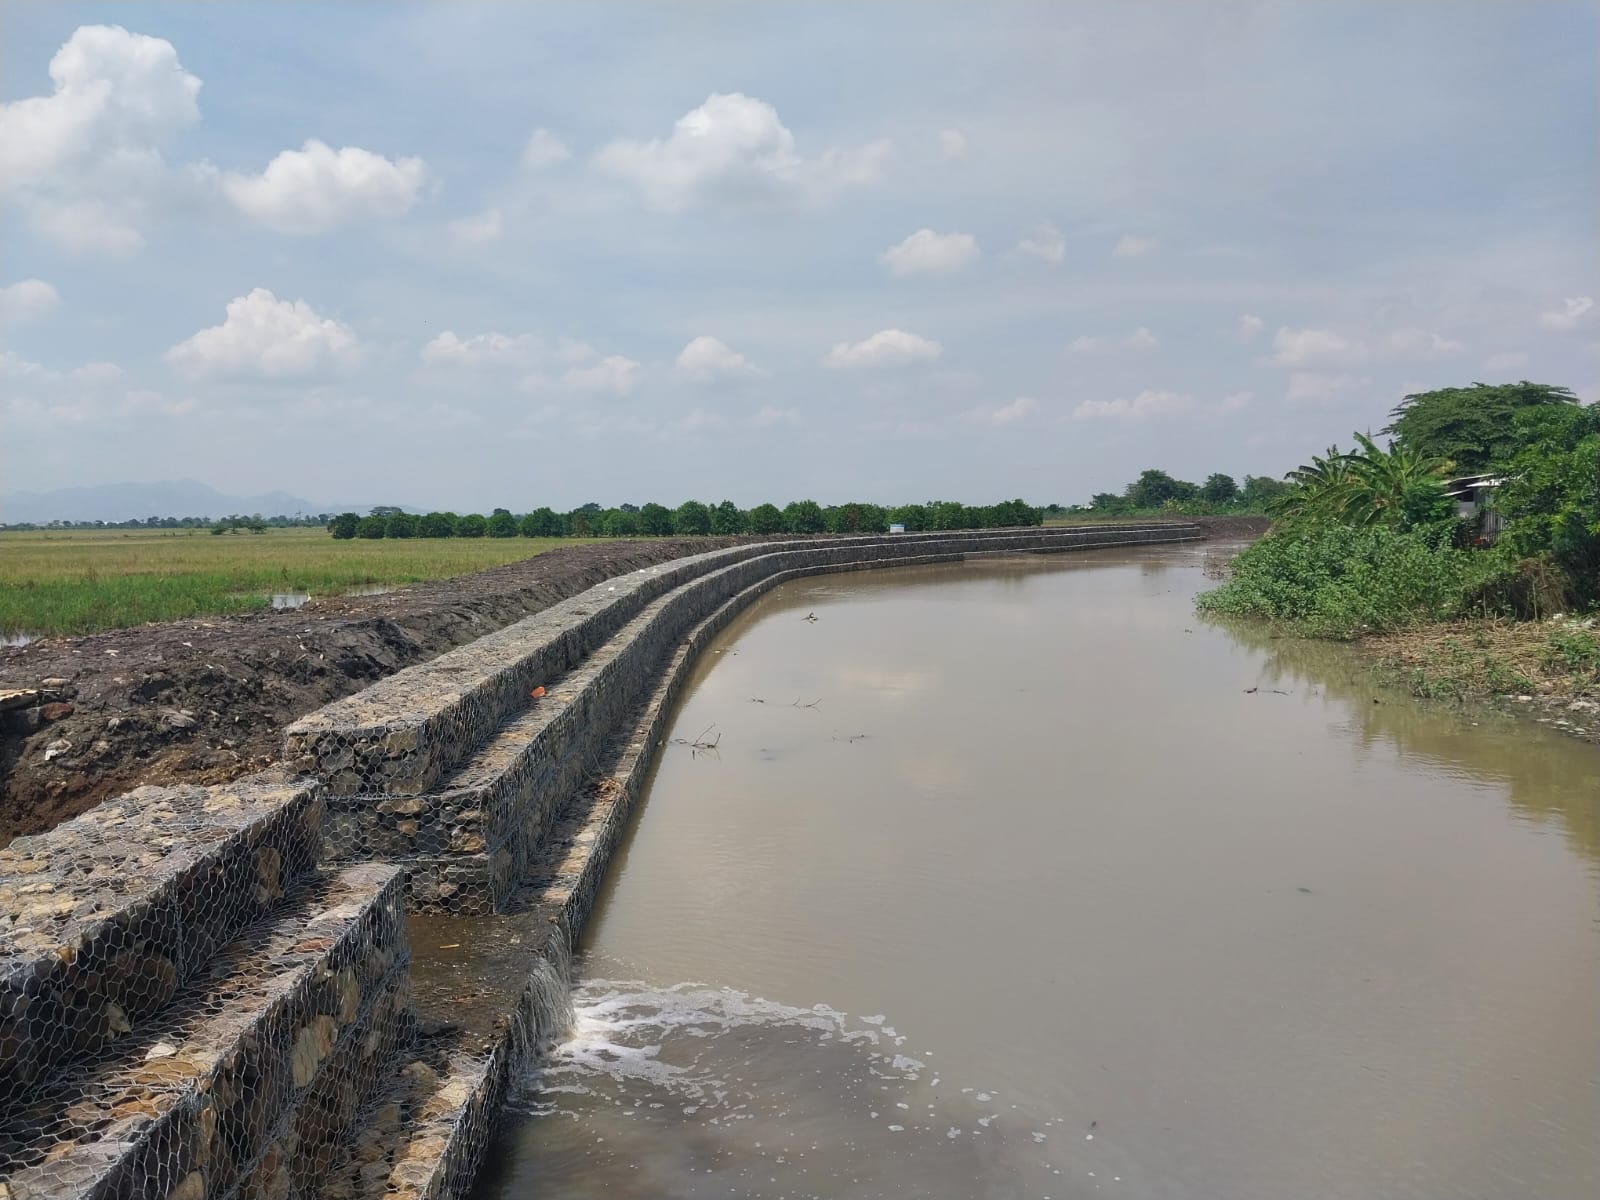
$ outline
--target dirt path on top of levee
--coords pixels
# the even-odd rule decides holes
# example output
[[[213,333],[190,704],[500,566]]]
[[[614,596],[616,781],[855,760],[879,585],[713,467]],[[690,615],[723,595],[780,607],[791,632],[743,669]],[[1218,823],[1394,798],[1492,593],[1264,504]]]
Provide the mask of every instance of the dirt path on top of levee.
[[[0,714],[0,847],[18,835],[40,832],[143,783],[221,783],[265,766],[277,756],[285,724],[382,677],[494,631],[618,574],[749,538],[676,538],[569,546],[478,573],[413,585],[381,595],[316,599],[297,609],[148,625],[74,638],[52,638],[0,651],[0,708],[9,690],[39,692]]]
[[[298,609],[147,625],[82,637],[47,639],[0,651],[0,711],[10,690],[34,693],[0,714],[0,848],[19,835],[43,831],[140,784],[220,783],[261,768],[277,758],[283,726],[306,713],[393,673],[505,626],[618,574],[752,538],[673,538],[569,546],[478,573],[412,585],[382,595],[317,598]],[[1259,535],[1267,523],[1258,517],[1195,518],[1210,538]]]

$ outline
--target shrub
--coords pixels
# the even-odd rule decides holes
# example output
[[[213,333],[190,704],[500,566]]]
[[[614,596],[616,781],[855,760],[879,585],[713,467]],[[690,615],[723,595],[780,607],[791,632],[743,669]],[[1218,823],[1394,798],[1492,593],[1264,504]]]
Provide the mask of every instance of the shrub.
[[[445,538],[454,536],[457,518],[454,513],[434,511],[427,514],[420,519],[417,526],[417,535],[426,538]]]
[[[356,535],[361,518],[355,512],[348,512],[337,515],[327,526],[332,536],[336,539],[344,540],[353,539]],[[212,532],[221,532],[220,526]]]
[[[1230,579],[1222,586],[1197,598],[1202,611],[1283,620],[1310,635],[1347,638],[1366,632],[1387,631],[1462,614],[1489,570],[1483,556],[1449,547],[1433,548],[1419,534],[1398,532],[1386,527],[1356,528],[1339,525],[1306,525],[1269,535],[1246,549],[1234,560]]]
[[[387,524],[387,519],[380,516],[369,516],[359,519],[356,528],[356,536],[365,539],[381,539],[385,537]]]

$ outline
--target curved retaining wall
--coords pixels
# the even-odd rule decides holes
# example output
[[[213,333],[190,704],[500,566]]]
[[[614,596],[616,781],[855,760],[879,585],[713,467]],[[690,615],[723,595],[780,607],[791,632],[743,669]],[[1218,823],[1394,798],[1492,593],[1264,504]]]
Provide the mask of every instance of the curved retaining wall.
[[[506,1090],[562,1027],[568,943],[586,918],[696,655],[739,611],[771,587],[800,576],[993,555],[1041,553],[1199,539],[1197,526],[1168,524],[828,539],[756,544],[695,556],[623,576],[301,719],[286,732],[287,767],[213,788],[142,788],[0,853],[0,1200],[90,1197],[123,1200],[335,1200],[453,1198],[469,1188]],[[446,1024],[462,1014],[459,963],[428,960],[478,936],[487,920],[514,951],[513,964],[458,1029]],[[413,951],[399,918],[402,902],[430,932]]]

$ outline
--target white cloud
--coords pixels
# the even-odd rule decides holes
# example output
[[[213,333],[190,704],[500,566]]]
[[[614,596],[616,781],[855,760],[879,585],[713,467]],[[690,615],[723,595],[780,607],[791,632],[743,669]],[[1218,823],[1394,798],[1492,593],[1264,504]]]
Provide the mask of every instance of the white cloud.
[[[1240,340],[1247,342],[1252,341],[1264,331],[1265,323],[1261,317],[1251,314],[1243,314],[1239,319],[1238,332]]]
[[[1068,343],[1067,348],[1070,353],[1085,353],[1094,352],[1104,348],[1107,341],[1102,337],[1086,335],[1081,335],[1074,338]]]
[[[560,138],[543,127],[534,130],[524,148],[521,159],[523,167],[532,170],[539,170],[558,164],[571,158],[571,151]]]
[[[432,366],[449,365],[471,367],[518,364],[526,361],[531,355],[536,340],[530,335],[508,335],[493,331],[462,339],[452,331],[446,330],[428,342],[419,353],[422,363]]]
[[[939,143],[942,151],[948,158],[961,158],[966,152],[966,138],[959,129],[949,128],[940,131],[938,135]]]
[[[772,405],[765,405],[749,418],[748,424],[755,428],[768,428],[778,426],[796,427],[802,424],[798,408],[784,408]]]
[[[948,274],[959,270],[977,259],[980,252],[975,238],[969,234],[957,233],[941,234],[924,227],[887,250],[879,257],[892,274],[902,277],[925,274]]]
[[[1577,328],[1579,324],[1594,314],[1596,305],[1594,299],[1588,296],[1566,298],[1562,307],[1542,313],[1539,317],[1539,324],[1545,328],[1556,331],[1568,331]]]
[[[1358,381],[1347,375],[1332,375],[1314,372],[1296,371],[1289,378],[1287,396],[1289,401],[1297,403],[1314,403],[1330,400]]]
[[[33,377],[42,378],[48,374],[41,364],[25,359],[14,350],[0,350],[0,377],[16,380]]]
[[[498,208],[489,208],[482,213],[450,221],[448,227],[451,234],[457,241],[470,244],[481,244],[496,240],[503,232],[503,216]]]
[[[943,352],[940,343],[897,329],[881,330],[858,343],[836,343],[823,360],[823,366],[834,369],[890,366],[937,359]]]
[[[1113,250],[1113,254],[1118,257],[1142,257],[1153,253],[1159,247],[1159,240],[1155,237],[1131,234],[1126,234],[1119,239]]]
[[[672,213],[701,203],[716,203],[732,207],[769,206],[777,202],[823,202],[846,188],[877,182],[889,144],[882,140],[848,151],[829,150],[810,160],[799,154],[792,134],[769,103],[739,93],[713,94],[701,105],[678,119],[669,138],[646,141],[620,139],[604,147],[593,157],[596,168],[637,187],[649,206]]]
[[[413,206],[428,175],[421,158],[409,157],[392,160],[356,146],[336,150],[316,139],[309,139],[300,150],[282,150],[259,175],[225,174],[221,182],[223,193],[241,213],[277,231],[290,234],[319,234],[356,219],[401,216]]]
[[[1109,401],[1088,400],[1080,403],[1071,413],[1074,420],[1106,419],[1136,421],[1184,412],[1193,406],[1193,398],[1189,395],[1163,390],[1145,390],[1131,398],[1120,398]]]
[[[1008,404],[975,408],[966,415],[972,420],[995,425],[1007,425],[1017,423],[1038,412],[1039,404],[1034,398],[1021,395]]]
[[[41,316],[55,309],[59,304],[59,295],[55,288],[47,282],[31,277],[0,288],[0,321],[19,321]]]
[[[1274,336],[1274,354],[1270,362],[1277,366],[1296,367],[1355,361],[1364,356],[1361,345],[1332,330],[1315,328],[1297,329],[1281,327]]]
[[[1527,355],[1521,352],[1501,352],[1489,356],[1484,362],[1484,369],[1492,371],[1508,371],[1519,367],[1525,364],[1527,360]]]
[[[1141,326],[1126,336],[1122,343],[1125,348],[1137,350],[1150,349],[1158,347],[1160,343],[1159,339],[1146,327]]]
[[[82,365],[68,372],[67,379],[72,383],[88,386],[105,386],[119,381],[124,373],[121,367],[114,363],[99,361]]]
[[[1248,390],[1229,394],[1216,404],[1217,411],[1224,414],[1241,411],[1250,405],[1254,396]]]
[[[576,390],[594,393],[621,396],[629,394],[637,385],[641,364],[636,361],[620,355],[611,355],[588,367],[574,367],[564,373],[563,382]]]
[[[703,335],[693,339],[685,346],[676,359],[677,368],[698,382],[712,382],[718,380],[760,374],[759,370],[745,356],[734,351],[719,339],[708,335]]]
[[[1016,249],[1018,253],[1035,257],[1053,265],[1059,265],[1065,261],[1066,241],[1061,232],[1050,221],[1044,221],[1035,227],[1018,242]]]
[[[223,324],[201,330],[165,352],[166,362],[188,373],[203,376],[256,376],[270,378],[302,377],[354,365],[359,353],[356,336],[348,326],[317,314],[304,300],[280,300],[268,289],[258,288],[229,302]]]
[[[1444,337],[1440,334],[1413,327],[1395,330],[1386,340],[1387,347],[1393,354],[1417,357],[1441,357],[1462,352],[1465,348],[1463,343]]]
[[[0,104],[0,192],[17,201],[38,233],[71,249],[125,255],[144,244],[137,227],[149,197],[168,184],[161,146],[200,116],[196,100],[202,81],[182,68],[172,43],[114,26],[90,25],[78,27],[48,63],[53,93]]]

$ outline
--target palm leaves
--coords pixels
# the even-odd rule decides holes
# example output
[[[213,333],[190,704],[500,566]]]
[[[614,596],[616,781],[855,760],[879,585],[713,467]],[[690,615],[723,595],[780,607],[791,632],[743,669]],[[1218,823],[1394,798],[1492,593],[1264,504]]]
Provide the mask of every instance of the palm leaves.
[[[1286,522],[1311,520],[1361,527],[1383,526],[1396,527],[1402,523],[1405,493],[1420,485],[1437,484],[1451,464],[1392,443],[1382,449],[1367,435],[1356,433],[1357,450],[1346,453],[1331,445],[1325,456],[1317,456],[1286,474],[1291,487],[1274,506],[1273,515]]]

